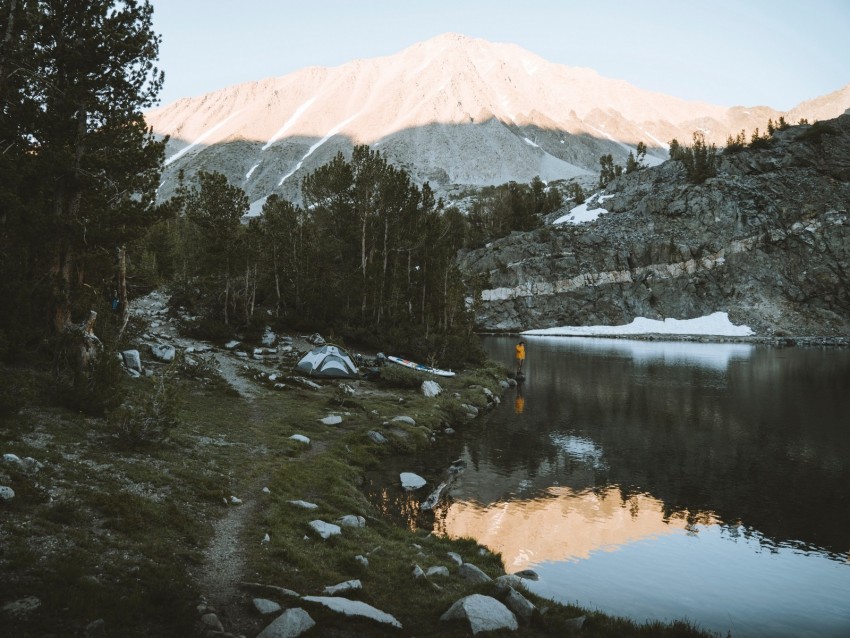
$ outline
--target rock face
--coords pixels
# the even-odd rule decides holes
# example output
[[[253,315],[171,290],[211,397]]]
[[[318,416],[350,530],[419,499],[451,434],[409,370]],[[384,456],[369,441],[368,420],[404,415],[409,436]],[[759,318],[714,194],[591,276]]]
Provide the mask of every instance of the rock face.
[[[777,131],[767,147],[719,155],[718,175],[700,184],[689,183],[680,160],[617,177],[606,189],[601,205],[608,211],[590,223],[550,225],[529,233],[517,233],[460,256],[463,273],[485,283],[477,294],[476,319],[480,330],[509,331],[560,326],[629,324],[635,317],[688,319],[726,310],[732,323],[749,325],[759,336],[789,335],[850,336],[850,115],[839,119]]]

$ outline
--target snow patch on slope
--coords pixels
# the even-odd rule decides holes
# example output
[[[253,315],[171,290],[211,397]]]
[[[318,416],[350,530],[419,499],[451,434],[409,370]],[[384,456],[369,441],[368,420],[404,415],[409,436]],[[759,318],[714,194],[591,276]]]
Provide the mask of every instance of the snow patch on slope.
[[[166,167],[196,147],[206,139],[220,129],[231,120],[241,113],[245,109],[239,109],[217,124],[203,133],[187,146],[165,160],[164,164]]]

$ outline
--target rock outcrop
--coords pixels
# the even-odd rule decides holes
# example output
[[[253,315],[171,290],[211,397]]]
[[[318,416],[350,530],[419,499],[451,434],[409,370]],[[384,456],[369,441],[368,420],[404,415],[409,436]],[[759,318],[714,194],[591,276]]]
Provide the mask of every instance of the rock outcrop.
[[[700,184],[689,183],[682,162],[674,161],[619,177],[608,185],[603,200],[604,212],[593,222],[550,224],[531,233],[517,233],[462,255],[459,262],[468,279],[478,281],[475,310],[478,328],[489,331],[510,331],[561,326],[629,324],[635,317],[687,319],[726,310],[734,323],[749,325],[759,336],[812,335],[835,337],[850,334],[850,115],[776,132],[765,147],[720,154],[717,175]]]

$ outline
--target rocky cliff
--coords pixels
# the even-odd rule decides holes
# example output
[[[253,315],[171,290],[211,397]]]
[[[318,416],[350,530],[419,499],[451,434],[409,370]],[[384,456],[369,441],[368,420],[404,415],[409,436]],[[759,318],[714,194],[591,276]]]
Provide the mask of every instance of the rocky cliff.
[[[766,147],[719,155],[717,175],[698,185],[688,182],[682,162],[672,161],[617,178],[594,200],[607,211],[592,222],[549,224],[533,232],[515,234],[460,256],[461,267],[474,285],[477,326],[486,331],[512,331],[568,325],[614,325],[628,323],[636,317],[685,319],[726,310],[734,323],[749,325],[759,335],[849,336],[850,328],[850,114],[839,118],[777,132]]]

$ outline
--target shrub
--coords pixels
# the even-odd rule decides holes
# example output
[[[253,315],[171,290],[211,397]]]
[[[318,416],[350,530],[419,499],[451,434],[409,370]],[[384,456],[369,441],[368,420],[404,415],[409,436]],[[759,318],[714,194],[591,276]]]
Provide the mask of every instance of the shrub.
[[[166,373],[150,380],[151,386],[138,390],[130,395],[122,406],[109,415],[108,422],[115,430],[120,440],[124,443],[132,446],[160,442],[166,439],[179,423],[179,409],[180,399],[178,386],[174,379],[174,372],[169,369]],[[142,383],[148,380],[138,380]]]
[[[380,380],[381,384],[390,387],[405,389],[418,389],[426,378],[424,374],[393,363],[389,363],[381,368]]]

